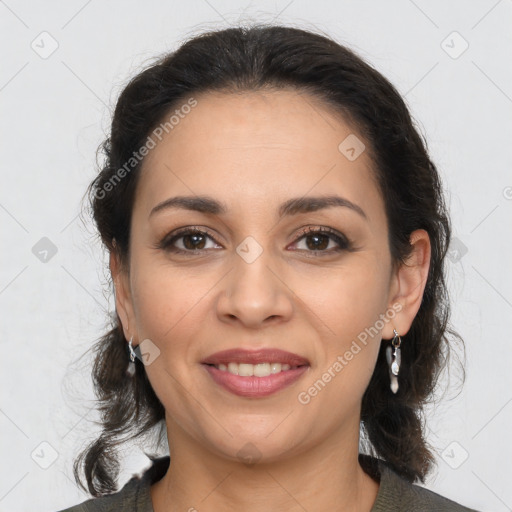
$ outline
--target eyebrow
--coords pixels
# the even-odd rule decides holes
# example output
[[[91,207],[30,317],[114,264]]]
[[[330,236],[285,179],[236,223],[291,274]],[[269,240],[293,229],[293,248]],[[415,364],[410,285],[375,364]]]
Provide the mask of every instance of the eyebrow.
[[[278,211],[279,218],[303,213],[314,212],[323,209],[335,207],[346,207],[357,213],[366,220],[369,220],[361,207],[345,198],[334,195],[328,196],[293,198],[281,204]],[[220,215],[228,213],[228,209],[224,204],[209,196],[178,196],[167,199],[156,205],[151,211],[149,217],[161,211],[168,209],[183,209],[213,215]]]

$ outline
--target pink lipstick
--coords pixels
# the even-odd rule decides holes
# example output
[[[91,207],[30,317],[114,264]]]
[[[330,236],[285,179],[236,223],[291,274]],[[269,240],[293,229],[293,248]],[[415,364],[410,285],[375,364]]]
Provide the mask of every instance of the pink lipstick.
[[[264,397],[275,393],[297,381],[309,368],[309,361],[299,355],[277,349],[263,349],[257,350],[229,349],[211,355],[201,362],[214,381],[225,389],[237,395],[251,398]]]

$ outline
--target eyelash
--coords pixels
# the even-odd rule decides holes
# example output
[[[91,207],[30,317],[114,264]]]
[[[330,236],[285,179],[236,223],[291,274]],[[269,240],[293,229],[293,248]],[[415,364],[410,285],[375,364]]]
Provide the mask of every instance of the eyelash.
[[[327,235],[338,244],[338,248],[327,250],[307,250],[299,249],[296,251],[304,251],[310,253],[314,257],[327,255],[344,251],[350,251],[353,247],[352,242],[343,235],[329,228],[321,227],[308,227],[300,232],[294,243],[296,243],[310,235],[318,234]],[[209,249],[184,250],[172,246],[174,243],[185,236],[194,234],[206,236],[211,239],[217,244],[220,245],[209,231],[204,229],[193,227],[181,228],[176,232],[166,235],[156,246],[156,248],[177,254],[181,254],[194,255]]]

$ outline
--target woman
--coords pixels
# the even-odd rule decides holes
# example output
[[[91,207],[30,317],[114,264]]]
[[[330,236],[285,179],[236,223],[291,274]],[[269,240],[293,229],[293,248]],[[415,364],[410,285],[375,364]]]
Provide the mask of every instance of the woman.
[[[348,49],[323,36],[295,28],[256,26],[209,32],[191,40],[135,77],[122,92],[114,113],[110,137],[103,145],[107,161],[89,189],[95,221],[108,252],[115,291],[116,315],[113,327],[98,343],[93,375],[102,410],[103,434],[75,461],[75,477],[84,471],[88,490],[94,498],[81,505],[88,510],[315,511],[470,510],[414,484],[424,482],[433,462],[422,427],[422,409],[433,390],[448,349],[448,332],[449,307],[443,264],[452,231],[438,174],[399,94],[387,80]],[[124,440],[137,438],[164,424],[171,457],[151,457],[152,467],[117,491],[118,460],[115,449]]]

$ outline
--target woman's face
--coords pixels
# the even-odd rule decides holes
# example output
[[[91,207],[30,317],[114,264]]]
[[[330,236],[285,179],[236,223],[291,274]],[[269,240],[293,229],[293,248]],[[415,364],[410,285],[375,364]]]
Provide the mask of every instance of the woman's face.
[[[143,340],[142,351],[148,354],[145,368],[153,388],[165,408],[169,438],[190,440],[195,446],[232,460],[248,454],[268,461],[299,453],[315,445],[358,436],[361,399],[373,372],[382,337],[390,339],[399,321],[398,281],[392,272],[384,203],[373,179],[369,154],[361,147],[362,137],[311,96],[288,90],[238,94],[210,93],[196,97],[197,103],[147,155],[137,190],[132,219],[129,270],[116,285],[117,307],[128,339],[133,335],[135,345]],[[288,385],[279,389],[272,387],[278,377],[266,377],[269,387],[262,394],[229,391],[211,375],[224,371],[202,364],[211,354],[230,349],[278,349],[296,354],[308,363]],[[189,206],[200,197],[207,198],[209,207],[200,212],[180,206],[158,206],[175,197],[189,197]],[[310,199],[336,196],[355,206],[323,205]],[[260,378],[237,376],[235,387],[243,380]],[[183,233],[185,228],[207,233]]]

